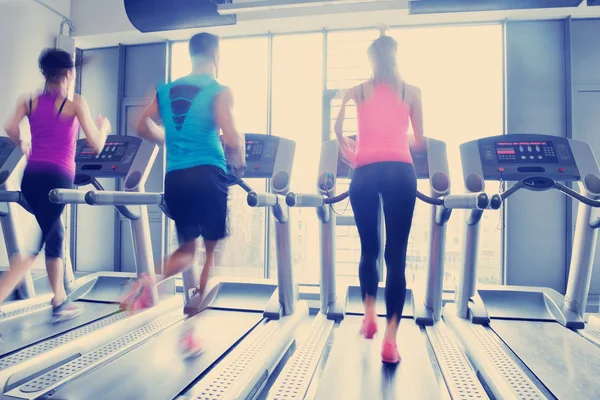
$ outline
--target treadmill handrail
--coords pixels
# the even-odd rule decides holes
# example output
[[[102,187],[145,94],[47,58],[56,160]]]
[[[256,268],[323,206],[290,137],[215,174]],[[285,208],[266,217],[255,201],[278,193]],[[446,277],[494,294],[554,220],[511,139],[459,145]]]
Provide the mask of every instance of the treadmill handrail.
[[[591,207],[600,208],[600,200],[593,199],[581,194],[574,190],[556,181],[546,179],[547,182],[551,182],[544,189],[548,190],[553,188],[558,190],[564,194],[582,203]],[[504,200],[519,190],[524,189],[532,191],[536,190],[535,188],[530,186],[525,183],[526,180],[521,180],[516,183],[511,187],[505,191],[500,194],[500,198]],[[527,178],[530,180],[532,178]]]
[[[441,206],[447,209],[485,209],[489,207],[490,203],[487,193],[474,193],[455,195],[449,195],[437,198],[434,198],[417,191],[417,198],[428,204]],[[301,194],[293,192],[288,193],[286,197],[286,204],[291,207],[311,207],[318,208],[328,204],[334,204],[345,199],[349,196],[349,192],[347,191],[336,196],[328,197],[318,194]]]
[[[0,190],[0,202],[15,203],[20,203],[23,198],[22,193],[19,191],[6,191],[2,190],[1,192]]]
[[[81,190],[75,189],[54,189],[49,192],[49,198],[52,203],[59,204],[86,204],[85,198],[86,192]]]
[[[302,194],[293,192],[289,192],[286,196],[286,204],[290,207],[308,207],[319,208],[325,205],[334,204],[344,200],[349,196],[349,192],[347,191],[336,196],[328,197],[324,195],[318,194]]]
[[[247,196],[247,204],[251,207],[276,207],[279,203],[279,195],[272,193],[258,193],[254,191],[250,191]]]
[[[112,191],[101,191],[94,190],[86,192],[85,196],[85,200],[87,204],[92,205],[154,205],[161,206],[164,201],[164,195],[161,193],[146,193],[134,192]]]

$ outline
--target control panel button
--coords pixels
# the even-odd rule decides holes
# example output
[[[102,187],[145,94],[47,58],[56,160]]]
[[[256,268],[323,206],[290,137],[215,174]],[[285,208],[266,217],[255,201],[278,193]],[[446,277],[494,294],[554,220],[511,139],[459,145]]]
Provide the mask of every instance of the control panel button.
[[[498,172],[504,172],[505,169],[502,167],[501,166],[498,170],[500,171]]]
[[[259,165],[255,165],[254,168],[256,170],[260,169],[259,168]]]
[[[114,165],[110,168],[112,168],[112,170],[116,170],[117,169],[116,165]]]
[[[565,169],[562,167],[560,167],[559,170],[559,172],[563,173],[564,171],[565,173]]]

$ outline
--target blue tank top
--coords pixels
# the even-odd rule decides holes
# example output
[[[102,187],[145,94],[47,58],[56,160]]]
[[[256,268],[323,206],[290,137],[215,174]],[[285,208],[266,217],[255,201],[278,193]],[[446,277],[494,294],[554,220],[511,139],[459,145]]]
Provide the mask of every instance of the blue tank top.
[[[225,156],[219,137],[218,129],[214,118],[213,105],[216,96],[226,88],[218,83],[214,78],[207,74],[197,75],[191,74],[159,88],[157,92],[160,112],[165,129],[167,160],[166,168],[167,172],[205,165],[213,165],[227,171]]]

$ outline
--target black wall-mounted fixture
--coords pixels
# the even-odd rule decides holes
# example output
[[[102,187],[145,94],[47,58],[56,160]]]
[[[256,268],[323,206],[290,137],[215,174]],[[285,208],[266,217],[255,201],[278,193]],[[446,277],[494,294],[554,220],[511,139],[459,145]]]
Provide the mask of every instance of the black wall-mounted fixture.
[[[236,15],[219,15],[216,4],[210,0],[124,0],[125,10],[130,21],[135,28],[144,33],[175,30],[219,26],[236,24]]]

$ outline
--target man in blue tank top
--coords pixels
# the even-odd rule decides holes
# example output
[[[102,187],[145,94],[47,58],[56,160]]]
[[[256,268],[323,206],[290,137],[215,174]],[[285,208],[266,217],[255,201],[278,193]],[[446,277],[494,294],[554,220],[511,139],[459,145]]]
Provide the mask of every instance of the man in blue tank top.
[[[215,248],[218,242],[226,236],[226,226],[228,186],[226,176],[228,168],[239,175],[245,166],[245,145],[243,136],[236,129],[232,113],[233,97],[230,90],[215,80],[219,59],[219,37],[206,33],[201,33],[192,37],[188,46],[192,62],[192,73],[159,88],[153,100],[140,117],[137,127],[138,136],[161,145],[166,143],[167,169],[165,180],[165,200],[176,226],[180,247],[168,257],[165,269],[165,279],[178,274],[193,264],[197,249],[196,242],[201,235],[204,240],[206,259],[197,291],[199,295],[203,294],[213,262]],[[130,309],[146,308],[150,303],[150,287],[156,283],[143,276],[123,303],[123,307]],[[201,346],[193,331],[189,331],[181,338],[181,346],[186,355],[193,355],[201,352]],[[156,120],[162,120],[163,128],[155,124]],[[225,145],[225,152],[221,143]]]

